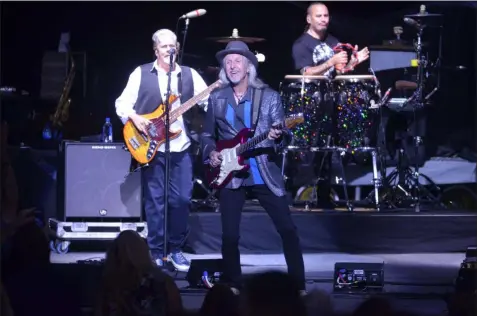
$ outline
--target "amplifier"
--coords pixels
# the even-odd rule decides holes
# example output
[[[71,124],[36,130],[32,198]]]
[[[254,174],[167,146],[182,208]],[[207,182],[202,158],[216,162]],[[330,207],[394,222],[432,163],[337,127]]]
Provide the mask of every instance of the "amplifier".
[[[131,157],[129,153],[123,149],[123,143],[92,143],[70,142],[65,141],[61,144],[59,155],[60,165],[58,169],[58,220],[87,219],[96,218],[102,220],[108,220],[135,219],[142,220],[142,193],[140,172],[130,173]]]

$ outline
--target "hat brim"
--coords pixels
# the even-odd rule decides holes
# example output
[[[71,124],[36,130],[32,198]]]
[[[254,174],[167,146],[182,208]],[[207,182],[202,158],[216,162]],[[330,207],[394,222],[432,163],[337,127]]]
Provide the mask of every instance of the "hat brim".
[[[225,49],[221,51],[220,51],[216,54],[216,58],[218,61],[220,65],[222,65],[223,59],[226,55],[233,54],[239,54],[245,57],[250,60],[255,67],[256,68],[258,68],[258,60],[256,56],[250,51],[246,51],[239,49]]]

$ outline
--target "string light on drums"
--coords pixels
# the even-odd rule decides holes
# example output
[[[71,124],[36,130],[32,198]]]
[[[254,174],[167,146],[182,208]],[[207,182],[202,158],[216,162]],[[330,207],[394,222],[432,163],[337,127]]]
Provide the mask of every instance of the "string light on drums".
[[[370,145],[370,134],[378,107],[373,106],[379,98],[377,89],[376,77],[372,75],[347,75],[343,76],[337,76],[333,81],[334,90],[336,94],[335,96],[336,124],[337,145],[348,150],[360,149]]]
[[[331,92],[331,81],[325,76],[315,76],[287,75],[279,88],[286,115],[300,113],[304,114],[304,122],[291,129],[293,138],[289,149],[298,151],[316,146],[325,145],[327,133],[331,127],[331,118],[330,113],[332,99]],[[327,106],[328,102],[331,105]]]

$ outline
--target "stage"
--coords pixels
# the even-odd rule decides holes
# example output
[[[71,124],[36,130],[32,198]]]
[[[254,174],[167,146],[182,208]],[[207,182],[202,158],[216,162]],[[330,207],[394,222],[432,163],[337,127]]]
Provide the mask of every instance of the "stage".
[[[345,253],[324,253],[320,254],[304,254],[308,290],[319,289],[332,294],[332,281],[334,262],[365,262],[384,263],[384,274],[385,282],[383,295],[391,300],[396,309],[414,312],[420,315],[440,315],[446,309],[445,296],[453,291],[453,283],[458,271],[460,264],[465,257],[464,253],[442,253],[364,254],[356,255]],[[90,310],[101,275],[101,266],[89,264],[67,264],[82,260],[101,260],[104,256],[103,252],[74,252],[62,255],[51,253],[51,260],[57,271],[78,289],[83,289],[80,294],[86,311]],[[268,254],[252,255],[241,255],[243,273],[248,274],[270,269],[277,270],[286,270],[283,254]],[[188,283],[184,280],[185,273],[174,275],[177,285],[181,289],[184,305],[188,309],[196,309],[200,307],[206,292],[186,290]],[[349,313],[366,298],[366,295],[349,295],[335,294],[332,298],[335,304],[335,311],[344,314]],[[220,254],[211,254],[201,255],[185,254],[190,259],[219,258]]]
[[[445,296],[453,291],[453,282],[456,277],[467,247],[476,244],[475,228],[477,224],[477,213],[462,211],[456,212],[440,211],[415,213],[408,210],[394,211],[390,213],[378,213],[374,211],[359,211],[353,212],[324,210],[308,212],[294,210],[292,215],[299,232],[303,247],[308,290],[319,289],[332,293],[333,270],[335,262],[351,262],[384,263],[384,295],[390,298],[397,309],[410,311],[424,315],[439,315],[446,309]],[[270,220],[263,210],[248,204],[242,216],[241,231],[241,246],[243,273],[248,274],[269,269],[286,269],[279,238]],[[73,243],[68,254],[51,253],[51,260],[56,270],[83,289],[80,294],[87,310],[94,297],[94,293],[101,275],[101,265],[91,264],[74,264],[79,260],[99,261],[104,258],[105,244],[100,245],[96,242]],[[192,260],[220,257],[220,215],[216,213],[194,213],[190,215],[191,233],[188,240],[189,253],[185,255]],[[173,274],[183,294],[184,306],[189,309],[198,309],[206,292],[186,290],[185,273]],[[366,295],[333,295],[337,313],[349,313],[364,299]]]

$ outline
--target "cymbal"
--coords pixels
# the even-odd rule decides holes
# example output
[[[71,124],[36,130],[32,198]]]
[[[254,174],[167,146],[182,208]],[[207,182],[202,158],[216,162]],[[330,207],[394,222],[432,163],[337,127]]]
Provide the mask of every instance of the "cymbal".
[[[426,13],[419,13],[415,14],[405,15],[405,17],[410,18],[416,18],[420,19],[425,18],[431,18],[440,17],[444,16],[442,14]]]
[[[228,43],[232,41],[242,41],[248,44],[251,44],[264,41],[266,40],[264,38],[252,37],[245,37],[239,36],[238,31],[239,30],[235,28],[234,30],[233,28],[232,34],[231,36],[221,37],[210,37],[205,39],[208,40],[214,41],[218,43]]]
[[[248,44],[251,44],[264,41],[266,40],[264,38],[250,37],[244,37],[238,36],[240,37],[235,37],[229,36],[231,37],[217,37],[205,38],[208,40],[214,41],[218,43],[228,43],[232,41],[240,41],[244,42]]]

